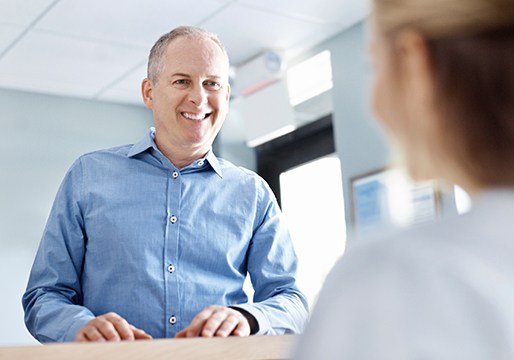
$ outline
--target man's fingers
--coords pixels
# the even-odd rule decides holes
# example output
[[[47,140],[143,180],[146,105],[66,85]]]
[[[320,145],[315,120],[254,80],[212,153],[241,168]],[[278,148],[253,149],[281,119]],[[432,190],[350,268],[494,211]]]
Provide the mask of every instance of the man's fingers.
[[[134,340],[135,338],[133,331],[130,327],[129,323],[123,318],[117,314],[114,314],[107,317],[107,320],[111,322],[114,327],[118,335],[121,340]]]
[[[208,307],[203,310],[194,317],[189,326],[185,329],[186,331],[185,337],[195,337],[199,336],[202,331],[206,322],[211,316],[211,315],[214,311],[213,307]]]
[[[210,317],[205,323],[201,332],[201,336],[206,337],[210,337],[214,336],[214,335],[218,329],[228,316],[225,312],[219,311],[218,312],[214,312]]]
[[[250,335],[250,326],[247,319],[242,314],[236,310],[221,306],[209,306],[203,310],[191,321],[190,325],[176,334],[175,338],[195,337],[199,336],[208,337],[216,336],[225,337],[232,335],[241,336],[246,336]]]
[[[184,338],[186,337],[187,329],[189,328],[186,328],[182,330],[177,333],[176,332],[175,338]]]
[[[249,336],[251,331],[250,326],[248,322],[245,317],[244,321],[239,322],[238,326],[234,330],[232,333],[232,335],[237,336]]]
[[[153,337],[145,332],[145,331],[138,329],[134,331],[134,334],[135,340],[151,340],[152,338]]]
[[[99,342],[104,342],[107,340],[104,337],[96,327],[93,326],[89,326],[83,329],[83,331],[85,336],[88,341]]]
[[[121,339],[120,335],[112,322],[105,318],[99,318],[97,322],[94,324],[97,329],[103,336],[106,340],[111,341],[120,341]]]
[[[115,341],[126,340],[130,341],[135,339],[140,340],[147,340],[153,338],[143,330],[137,328],[127,322],[124,318],[113,312],[111,312],[97,317],[90,321],[82,328],[78,331],[75,339],[77,342],[100,341]]]
[[[84,331],[79,331],[76,336],[76,337],[75,341],[80,342],[88,342],[88,340],[83,332]]]
[[[130,326],[131,330],[133,333],[134,339],[137,340],[148,340],[152,339],[152,336],[146,333],[144,330],[136,328],[135,326],[131,325]]]
[[[241,320],[241,319],[237,317],[234,315],[230,315],[225,319],[215,332],[214,335],[220,337],[226,337],[232,334],[232,332],[236,329],[239,324]],[[205,327],[204,330],[205,332]]]

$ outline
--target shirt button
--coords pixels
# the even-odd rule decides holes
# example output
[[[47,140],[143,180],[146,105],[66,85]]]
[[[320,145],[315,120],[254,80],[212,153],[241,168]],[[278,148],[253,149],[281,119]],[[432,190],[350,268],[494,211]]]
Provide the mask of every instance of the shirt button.
[[[198,162],[198,166],[203,166],[204,164],[204,160],[199,160]]]
[[[172,273],[175,271],[175,266],[172,264],[170,264],[167,269],[168,269],[169,272]]]
[[[176,223],[177,219],[177,217],[175,216],[171,216],[169,220],[171,221],[169,222]]]
[[[175,170],[172,174],[172,176],[175,180],[179,175],[180,174],[176,171]]]
[[[177,322],[177,319],[174,315],[169,318],[169,322],[172,326],[173,325]]]

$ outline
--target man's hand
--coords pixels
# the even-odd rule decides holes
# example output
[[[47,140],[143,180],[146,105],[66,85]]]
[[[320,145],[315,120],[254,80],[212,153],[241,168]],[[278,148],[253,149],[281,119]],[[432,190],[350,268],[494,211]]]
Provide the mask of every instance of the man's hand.
[[[250,336],[250,326],[247,320],[239,311],[223,306],[210,306],[205,308],[193,318],[189,326],[177,333],[175,337],[179,338],[196,337],[200,336],[205,337],[226,337],[231,335],[238,336]]]
[[[103,342],[107,341],[136,340],[144,340],[153,339],[150,335],[130,324],[123,318],[119,315],[113,312],[111,312],[97,317],[90,321],[78,331],[75,340],[78,342]]]

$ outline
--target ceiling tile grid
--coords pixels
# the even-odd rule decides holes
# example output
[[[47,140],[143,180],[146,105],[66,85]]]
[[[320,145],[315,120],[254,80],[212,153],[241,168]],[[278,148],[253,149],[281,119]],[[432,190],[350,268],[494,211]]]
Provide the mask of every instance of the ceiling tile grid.
[[[286,50],[292,45],[296,44],[314,32],[323,32],[324,25],[294,18],[275,13],[249,7],[236,3],[220,12],[202,24],[209,30],[218,34],[227,48],[233,64],[237,66],[241,64],[266,49],[279,50]]]
[[[150,48],[160,35],[179,25],[199,25],[219,35],[226,46],[232,62],[236,66],[242,64],[263,51],[269,49],[292,53],[307,48],[332,36],[364,18],[367,13],[366,1],[358,0],[143,0],[0,0],[0,87],[137,104],[141,105],[140,84],[146,73],[146,60]]]
[[[225,5],[221,2],[214,0],[175,0],[171,1],[155,0],[136,1],[118,0],[62,0],[36,25],[35,30],[47,30],[64,35],[80,36],[100,41],[109,41],[146,47],[150,46],[164,33],[179,25],[192,24],[199,22]]]
[[[7,54],[0,60],[0,81],[3,86],[19,88],[27,88],[33,91],[56,93],[67,95],[91,97],[108,84],[146,57],[146,52],[140,49],[75,39],[37,32],[32,32],[27,35]]]
[[[104,101],[125,102],[134,104],[143,105],[141,93],[141,85],[142,81],[146,76],[146,64],[140,66],[122,79],[108,88],[103,90],[101,93],[97,94],[97,98]]]
[[[16,40],[17,37],[24,31],[24,27],[17,25],[8,24],[0,23],[0,54],[2,54],[12,42]]]
[[[277,13],[294,18],[321,24],[327,24],[332,23],[346,26],[355,22],[363,18],[368,13],[369,2],[361,0],[304,0],[300,1],[294,0],[261,0],[257,1],[253,0],[239,0],[241,4],[246,6]]]
[[[0,0],[0,23],[11,24],[15,25],[28,26],[53,3],[54,0]]]

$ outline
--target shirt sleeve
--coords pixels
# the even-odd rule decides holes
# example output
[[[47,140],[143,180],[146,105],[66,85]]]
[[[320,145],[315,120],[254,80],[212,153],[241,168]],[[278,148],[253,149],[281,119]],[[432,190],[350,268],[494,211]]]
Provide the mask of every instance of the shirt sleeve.
[[[80,281],[87,238],[84,230],[83,211],[81,201],[83,190],[83,173],[80,158],[72,166],[67,173],[58,191],[43,234],[30,275],[26,291],[22,299],[22,303],[25,313],[25,323],[30,333],[41,342],[64,341],[73,341],[78,330],[94,317],[93,313],[81,305],[83,297]]]
[[[278,335],[290,333],[299,333],[303,330],[308,314],[308,303],[302,292],[297,288],[296,281],[297,259],[289,233],[271,189],[262,181],[258,202],[260,216],[256,220],[256,225],[250,245],[248,256],[248,271],[255,291],[254,296],[254,303],[240,304],[236,306],[245,310],[255,317],[259,328],[256,335]]]

